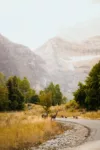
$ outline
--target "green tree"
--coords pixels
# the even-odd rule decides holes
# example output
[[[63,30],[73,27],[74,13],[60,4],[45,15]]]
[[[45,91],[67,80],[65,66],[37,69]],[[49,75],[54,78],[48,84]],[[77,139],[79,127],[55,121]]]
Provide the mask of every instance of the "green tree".
[[[32,103],[32,98],[36,95],[36,91],[33,89],[29,89],[26,94],[25,96],[26,100],[25,102],[28,103]]]
[[[37,95],[33,95],[30,100],[30,103],[37,104],[41,103],[40,102],[39,96],[36,94]]]
[[[53,106],[62,104],[62,102],[63,104],[65,99],[63,99],[63,95],[60,89],[60,88],[59,84],[54,85],[52,81],[48,86],[49,87],[45,88],[45,92],[51,92],[52,96],[52,104]]]
[[[8,99],[8,91],[6,87],[1,87],[0,85],[0,111],[4,111],[9,109],[9,103],[10,101]]]
[[[76,101],[81,105],[79,106],[82,106],[88,109],[89,110],[96,110],[100,109],[100,60],[91,70],[88,76],[85,81],[85,83],[83,84],[80,83],[79,85],[79,89],[75,92],[74,93],[74,97]]]
[[[63,96],[60,90],[59,84],[58,84],[56,85],[55,86],[55,100],[57,105],[61,105],[63,102]]]
[[[6,87],[6,78],[4,74],[0,72],[0,86]]]
[[[24,97],[22,93],[20,92],[19,87],[19,82],[17,81],[19,81],[17,77],[15,75],[14,77],[10,77],[7,82],[8,92],[8,97],[10,101],[9,109],[10,108],[12,110],[22,110],[24,107]]]
[[[27,78],[25,76],[23,80],[20,80],[19,84],[19,88],[21,92],[24,96],[25,100],[25,102],[28,102],[29,98],[30,100],[30,96],[32,92],[32,90],[30,88],[30,84]]]
[[[8,91],[6,85],[6,78],[3,73],[0,73],[0,111],[4,111],[9,109],[9,104],[8,95]]]
[[[84,83],[79,82],[78,85],[79,89],[78,87],[78,91],[77,89],[74,93],[73,92],[74,98],[76,101],[76,102],[80,104],[80,106],[84,108],[86,104],[85,105],[86,92],[86,87],[87,89],[86,85],[82,84]]]

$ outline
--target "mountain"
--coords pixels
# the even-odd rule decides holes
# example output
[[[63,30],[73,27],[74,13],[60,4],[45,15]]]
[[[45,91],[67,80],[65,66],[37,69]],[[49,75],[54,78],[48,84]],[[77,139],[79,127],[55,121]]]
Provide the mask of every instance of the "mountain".
[[[57,84],[60,84],[61,88],[63,92],[68,98],[72,98],[72,93],[77,87],[78,82],[80,81],[84,81],[85,78],[94,64],[100,60],[100,36],[98,36],[92,37],[83,42],[79,43],[70,42],[65,40],[60,37],[55,37],[51,39],[42,46],[34,51],[32,51],[27,47],[20,44],[17,44],[10,41],[6,38],[4,36],[0,35],[0,72],[3,72],[7,77],[12,75],[16,75],[22,78],[22,77],[26,76],[30,82],[32,87],[37,89],[38,90],[39,90],[47,86],[51,81]]]
[[[27,47],[20,44],[17,44],[10,41],[6,38],[4,36],[0,35],[0,72],[3,72],[7,77],[9,76],[16,75],[22,78],[22,77],[26,76],[30,82],[32,87],[33,87],[39,90],[42,87],[44,87],[44,82],[47,75],[46,69],[42,67],[45,63],[40,56],[37,55],[33,52]]]
[[[59,37],[56,37],[51,39],[41,47],[35,50],[35,53],[42,58],[45,62],[45,67],[50,79],[55,83],[56,83],[60,84],[63,92],[69,97],[71,96],[73,91],[77,88],[77,85],[79,81],[84,81],[90,70],[95,63],[99,61],[100,57],[100,36],[94,36],[96,37],[92,37],[85,41],[83,41],[80,43],[69,42]],[[48,80],[48,78],[46,82],[47,84]]]

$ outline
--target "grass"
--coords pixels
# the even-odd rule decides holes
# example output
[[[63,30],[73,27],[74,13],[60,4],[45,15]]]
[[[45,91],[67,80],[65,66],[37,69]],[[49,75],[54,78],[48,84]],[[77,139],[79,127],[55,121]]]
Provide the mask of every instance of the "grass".
[[[57,106],[51,107],[51,114],[53,112],[54,113],[58,110],[59,110],[58,113],[58,115],[56,116],[61,117],[71,117],[75,115],[75,116],[79,116],[80,115],[80,111],[77,109],[72,108],[66,109],[66,105],[60,105],[62,106]]]
[[[43,110],[40,106],[38,106],[32,105],[32,109],[21,112],[16,112],[0,113],[0,150],[28,150],[30,147],[35,146],[42,143],[47,140],[53,138],[55,135],[63,133],[64,131],[68,129],[68,127],[64,128],[60,123],[57,123],[51,120],[50,118],[44,119],[41,118],[41,114]],[[36,115],[37,112],[37,117]]]
[[[87,113],[80,115],[84,118],[91,119],[100,119],[100,109],[99,111],[96,111],[86,112]]]
[[[25,111],[20,112],[16,112],[0,113],[0,150],[28,150],[30,147],[39,145],[40,144],[49,139],[53,138],[55,135],[63,133],[66,130],[70,128],[68,127],[65,128],[65,127],[58,123],[53,121],[52,122],[50,118],[45,119],[41,118],[41,115],[44,111],[42,107],[37,105],[31,105],[31,109],[28,110],[27,107]],[[85,112],[84,110],[77,108],[78,109],[69,106],[69,104],[68,103],[66,108],[66,105],[51,107],[50,112],[50,114],[54,114],[58,109],[58,117],[67,117],[78,116],[83,118],[94,119],[100,119],[100,111],[94,112]]]
[[[51,107],[51,114],[53,112],[54,113],[58,110],[59,110],[58,115],[58,117],[70,117],[77,116],[81,118],[92,119],[100,119],[100,110],[98,111],[87,111],[83,109],[78,108],[68,107],[66,109],[66,104],[64,105],[59,106]]]

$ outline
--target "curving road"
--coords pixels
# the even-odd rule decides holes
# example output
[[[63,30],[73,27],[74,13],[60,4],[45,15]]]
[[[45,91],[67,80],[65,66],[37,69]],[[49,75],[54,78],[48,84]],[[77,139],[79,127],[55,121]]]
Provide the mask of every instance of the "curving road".
[[[62,122],[63,121],[73,122],[78,123],[87,127],[90,129],[90,135],[87,140],[86,142],[79,146],[75,148],[71,148],[70,150],[100,150],[100,120],[94,120],[80,119],[65,118],[57,118],[55,119]],[[67,150],[69,149],[64,149]]]

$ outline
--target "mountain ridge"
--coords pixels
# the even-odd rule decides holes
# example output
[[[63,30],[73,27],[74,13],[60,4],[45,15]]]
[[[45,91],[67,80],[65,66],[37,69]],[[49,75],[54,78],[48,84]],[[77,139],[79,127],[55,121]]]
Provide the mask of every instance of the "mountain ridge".
[[[75,43],[64,40],[62,38],[58,37],[57,36],[51,39],[42,46],[37,49],[34,51],[30,50],[28,47],[21,44],[17,44],[12,42],[6,38],[4,36],[0,35],[0,72],[2,72],[8,77],[12,75],[16,75],[22,78],[22,77],[26,76],[30,82],[32,87],[39,91],[40,90],[44,88],[51,82],[53,82],[57,84],[60,84],[62,92],[69,98],[72,98],[72,92],[76,90],[79,81],[83,82],[93,65],[99,61],[100,59],[100,36],[92,37],[87,40],[82,42],[83,43]]]
[[[77,87],[78,82],[80,81],[84,81],[84,80],[88,74],[93,65],[100,59],[100,35],[99,37],[95,36],[97,37],[92,37],[90,40],[90,38],[85,41],[84,41],[81,43],[77,43],[69,42],[60,38],[56,37],[51,39],[41,47],[39,49],[35,50],[35,53],[41,57],[45,62],[46,67],[49,75],[50,75],[53,82],[56,83],[60,84],[63,91],[66,95],[71,95],[71,94]],[[96,42],[93,42],[94,41]]]
[[[20,76],[21,78],[25,76],[27,77],[31,84],[31,86],[36,88],[40,86],[40,87],[43,86],[44,88],[44,84],[42,80],[44,80],[44,75],[46,76],[47,73],[46,72],[41,66],[41,64],[44,64],[44,62],[40,56],[38,56],[33,52],[26,46],[20,45],[22,44],[17,44],[12,42],[6,38],[4,36],[0,35],[0,72],[2,72],[8,77],[14,75]],[[38,75],[41,74],[41,76]]]

